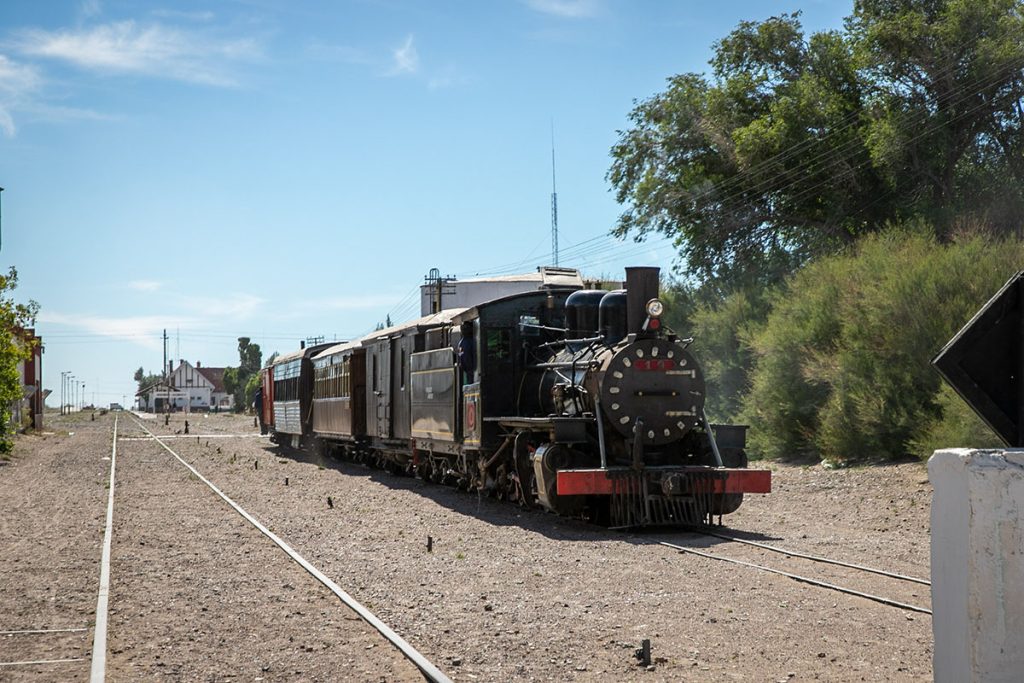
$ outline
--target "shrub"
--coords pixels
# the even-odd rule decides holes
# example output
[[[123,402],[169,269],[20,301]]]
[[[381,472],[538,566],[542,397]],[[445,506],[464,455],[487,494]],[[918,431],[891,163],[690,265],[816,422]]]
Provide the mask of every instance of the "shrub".
[[[743,398],[743,417],[752,424],[751,448],[769,458],[794,457],[813,454],[841,461],[902,458],[941,437],[986,443],[986,433],[965,417],[953,400],[940,394],[940,378],[929,360],[1024,261],[1024,246],[1018,241],[996,241],[982,237],[965,237],[951,244],[939,244],[927,230],[913,227],[865,237],[850,252],[817,260],[791,278],[785,291],[775,296],[766,324],[751,335],[750,344],[757,356],[748,394]]]

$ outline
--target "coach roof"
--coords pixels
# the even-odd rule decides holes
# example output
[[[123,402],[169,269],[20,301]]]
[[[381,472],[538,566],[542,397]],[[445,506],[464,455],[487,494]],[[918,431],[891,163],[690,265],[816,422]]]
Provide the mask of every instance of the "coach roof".
[[[363,344],[394,335],[399,335],[411,330],[418,331],[450,324],[453,319],[465,312],[467,308],[454,308],[443,310],[439,312],[410,321],[372,332],[359,340]]]

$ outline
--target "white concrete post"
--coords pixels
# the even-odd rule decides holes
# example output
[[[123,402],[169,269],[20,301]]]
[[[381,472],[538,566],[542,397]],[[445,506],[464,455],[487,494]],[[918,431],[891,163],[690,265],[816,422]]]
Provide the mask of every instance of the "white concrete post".
[[[935,682],[1024,682],[1024,480],[1024,449],[994,450],[947,449],[935,452],[928,463],[929,477],[934,487],[931,521],[931,559]]]

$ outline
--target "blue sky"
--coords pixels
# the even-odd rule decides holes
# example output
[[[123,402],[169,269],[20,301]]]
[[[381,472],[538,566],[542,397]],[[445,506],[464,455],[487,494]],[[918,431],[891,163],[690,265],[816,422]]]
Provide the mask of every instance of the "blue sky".
[[[419,314],[409,296],[432,266],[458,276],[530,270],[550,262],[551,129],[556,144],[561,261],[592,275],[621,277],[624,265],[673,265],[673,252],[664,240],[639,245],[606,237],[620,211],[605,179],[617,130],[625,128],[632,102],[660,91],[671,74],[706,70],[713,43],[740,22],[801,9],[807,31],[839,27],[850,2],[546,0],[280,2],[269,0],[198,2],[8,0],[0,5],[0,178],[2,210],[0,265],[19,268],[18,299],[39,301],[45,387],[59,390],[61,371],[70,371],[86,383],[86,397],[102,405],[134,394],[133,370],[157,371],[162,361],[161,331],[168,329],[170,355],[213,366],[237,365],[236,336],[249,335],[267,354],[296,348],[299,339],[316,335],[344,339],[363,334],[390,313],[395,322]]]

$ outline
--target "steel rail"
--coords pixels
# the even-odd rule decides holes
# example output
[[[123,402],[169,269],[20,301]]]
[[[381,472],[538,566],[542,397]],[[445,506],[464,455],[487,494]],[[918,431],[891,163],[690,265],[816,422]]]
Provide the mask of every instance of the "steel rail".
[[[90,678],[91,683],[104,683],[105,677],[107,638],[107,625],[110,579],[110,565],[115,484],[115,474],[117,447],[118,416],[116,414],[113,430],[109,487],[108,500],[101,563],[100,582],[95,615],[96,615],[92,652],[92,658]]]
[[[932,611],[928,609],[863,592],[772,568],[724,556],[707,553],[666,542],[660,540],[659,544],[686,553],[756,569],[783,576],[804,583],[837,591],[842,593],[859,597],[902,609],[931,615]]]
[[[250,434],[203,434],[170,434],[159,437],[166,439],[227,439],[231,438],[246,439],[268,439],[270,435]],[[144,436],[122,436],[121,441],[148,441],[156,437]]]
[[[90,630],[84,627],[80,628],[43,629],[8,630],[6,631],[0,631],[0,636],[10,636],[17,635],[38,634],[61,633],[78,632],[82,632]]]
[[[924,579],[900,574],[866,566],[803,553],[744,539],[709,531],[701,531],[702,534],[744,544],[782,554],[812,561],[840,566],[857,570],[876,574],[900,580],[931,586],[931,581]]]
[[[139,426],[167,451],[219,496],[226,503],[257,529],[273,542],[293,560],[332,592],[365,621],[372,626],[400,650],[405,657],[417,667],[426,678],[434,683],[452,683],[451,679],[440,670],[393,630],[328,577],[310,563],[280,538],[229,497],[174,451],[136,419]]]
[[[69,658],[67,659],[35,660],[4,662],[0,662],[0,667],[26,666],[37,665],[53,664],[70,663],[84,661],[84,658]]]

